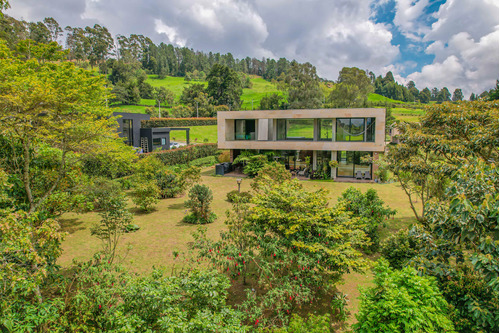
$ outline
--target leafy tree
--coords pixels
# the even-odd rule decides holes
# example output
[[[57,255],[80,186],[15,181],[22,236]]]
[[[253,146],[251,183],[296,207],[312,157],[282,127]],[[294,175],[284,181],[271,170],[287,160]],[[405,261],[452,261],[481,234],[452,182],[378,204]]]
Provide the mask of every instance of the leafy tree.
[[[253,179],[255,180],[251,183],[251,187],[256,191],[263,183],[270,182],[285,182],[291,180],[291,176],[290,172],[286,169],[284,165],[274,161],[273,162],[267,163],[259,170],[257,176]]]
[[[364,291],[361,295],[360,309],[356,317],[359,322],[352,326],[355,332],[443,332],[455,332],[453,324],[449,317],[448,304],[441,294],[433,278],[418,276],[415,269],[407,267],[400,271],[390,269],[387,261],[381,260],[375,268],[375,286]]]
[[[457,101],[462,101],[464,97],[461,89],[457,88],[454,91],[452,99],[452,101],[456,102]]]
[[[166,103],[171,106],[175,98],[175,94],[170,90],[164,87],[156,87],[153,92],[153,96],[156,101],[158,104],[158,117],[162,117],[162,113],[160,108],[161,102]]]
[[[422,246],[422,240],[419,236],[418,229],[400,229],[397,233],[393,234],[383,241],[381,245],[381,254],[389,263],[392,268],[397,269],[401,269],[409,264],[410,261],[418,255]]]
[[[497,79],[495,88],[490,90],[489,93],[488,100],[491,101],[499,100],[499,79],[498,81]]]
[[[370,78],[365,71],[355,67],[345,67],[339,72],[338,83],[342,83],[353,86],[356,86],[359,92],[359,98],[364,102],[367,100],[369,93],[373,92],[373,87]]]
[[[51,17],[48,17],[43,20],[44,25],[46,26],[50,33],[51,41],[56,42],[62,36],[63,32],[63,31],[59,24],[55,19]]]
[[[440,102],[444,102],[451,101],[450,96],[451,98],[451,94],[447,88],[448,87],[443,87],[439,92],[437,96],[437,101]]]
[[[318,301],[319,296],[332,290],[347,271],[359,271],[366,267],[360,252],[355,249],[366,244],[366,235],[356,227],[358,221],[349,217],[343,208],[328,208],[328,193],[323,189],[313,192],[306,192],[298,181],[293,180],[279,183],[270,181],[261,183],[251,201],[252,205],[236,203],[233,212],[228,213],[228,231],[221,232],[221,240],[215,241],[209,240],[203,232],[196,234],[194,247],[199,249],[199,256],[207,259],[219,269],[235,279],[252,276],[253,280],[246,290],[246,298],[241,304],[241,309],[247,311],[247,321],[264,327],[279,326],[288,321],[289,314],[300,308],[304,309]],[[251,288],[260,290],[255,293]]]
[[[171,108],[173,109],[171,110],[173,117],[178,118],[184,118],[193,117],[195,111],[190,107],[188,106],[181,105],[177,105]]]
[[[418,97],[421,103],[429,103],[429,102],[431,99],[431,91],[426,87],[419,93]]]
[[[215,105],[231,105],[233,110],[239,108],[241,102],[240,97],[242,94],[242,89],[241,82],[237,73],[232,69],[226,66],[218,64],[215,64],[212,68],[207,78],[208,85],[206,90],[208,97],[212,98]]]
[[[354,85],[343,83],[339,83],[334,85],[328,96],[328,101],[332,107],[341,108],[357,107],[361,107],[366,99],[366,96],[362,96],[358,87]]]
[[[2,134],[13,147],[17,147],[19,155],[10,163],[11,173],[16,174],[22,182],[24,190],[24,199],[29,207],[28,211],[32,213],[38,210],[46,199],[62,185],[61,181],[67,176],[68,171],[78,164],[81,156],[92,153],[98,148],[105,145],[108,140],[117,137],[113,132],[116,120],[109,118],[110,112],[105,106],[105,100],[109,96],[105,84],[104,78],[76,68],[72,63],[66,62],[60,63],[40,62],[35,59],[23,61],[16,57],[6,48],[5,43],[0,41],[0,127]],[[47,185],[35,192],[36,182],[33,177],[36,171],[33,161],[37,156],[37,148],[44,145],[53,147],[60,152],[54,162],[53,172],[54,177],[45,180]]]
[[[320,108],[322,104],[323,94],[319,84],[319,78],[316,72],[316,68],[309,63],[301,64],[293,61],[290,66],[287,74],[282,81],[288,93],[288,102],[291,109],[303,109],[308,108],[312,109],[316,108]]]
[[[210,209],[210,205],[213,199],[212,191],[205,185],[195,184],[191,189],[189,193],[189,200],[185,202],[186,207],[190,208],[191,214],[186,216],[183,220],[189,223],[203,224],[210,223],[214,221],[216,217],[214,213]]]
[[[277,110],[281,108],[282,106],[283,101],[283,97],[276,93],[273,93],[270,95],[263,96],[260,102],[260,109],[263,110]]]
[[[127,231],[127,227],[132,221],[132,216],[127,209],[126,198],[122,195],[111,195],[102,204],[103,210],[98,214],[101,216],[101,220],[92,227],[91,234],[101,240],[103,244],[103,250],[106,260],[113,262],[120,237]]]
[[[160,192],[159,188],[154,181],[150,180],[144,181],[144,180],[137,184],[136,184],[133,192],[133,196],[132,201],[144,211],[149,212],[154,209],[159,200]]]
[[[498,102],[460,102],[456,104],[446,103],[430,106],[420,123],[406,124],[399,124],[401,144],[391,147],[385,158],[388,164],[389,170],[393,172],[409,199],[411,208],[419,221],[424,222],[424,206],[431,198],[441,196],[448,177],[463,163],[478,158],[484,161],[498,160]]]

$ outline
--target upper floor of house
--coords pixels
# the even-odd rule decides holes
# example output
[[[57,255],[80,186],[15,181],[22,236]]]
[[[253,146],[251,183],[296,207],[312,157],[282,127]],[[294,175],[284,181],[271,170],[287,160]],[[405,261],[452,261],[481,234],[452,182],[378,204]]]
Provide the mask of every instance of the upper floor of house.
[[[385,147],[385,109],[375,108],[364,108],[362,109],[322,109],[288,110],[242,111],[222,111],[217,114],[218,122],[218,146],[222,149],[252,149],[275,150],[326,150],[373,151],[382,152]]]

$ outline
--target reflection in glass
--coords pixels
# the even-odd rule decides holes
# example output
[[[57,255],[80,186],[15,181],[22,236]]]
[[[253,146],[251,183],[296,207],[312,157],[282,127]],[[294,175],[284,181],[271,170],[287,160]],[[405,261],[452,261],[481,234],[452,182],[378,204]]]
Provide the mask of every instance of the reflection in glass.
[[[235,140],[255,140],[255,121],[254,119],[248,120],[244,120],[239,119],[235,120]]]
[[[326,140],[331,141],[332,139],[332,130],[333,120],[331,119],[319,119],[320,139],[321,140]]]
[[[133,130],[132,119],[123,119],[123,132],[124,140],[125,144],[132,146],[133,144]]]
[[[314,136],[314,119],[287,119],[286,136],[286,140],[313,140]]]

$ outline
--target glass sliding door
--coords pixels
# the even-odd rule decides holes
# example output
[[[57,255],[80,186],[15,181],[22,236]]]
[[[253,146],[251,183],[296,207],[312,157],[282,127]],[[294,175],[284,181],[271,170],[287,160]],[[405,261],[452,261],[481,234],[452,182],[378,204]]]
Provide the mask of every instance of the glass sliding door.
[[[338,151],[337,154],[337,158],[339,165],[337,169],[337,177],[349,177],[353,178],[359,170],[364,177],[366,172],[369,172],[370,178],[372,177],[371,172],[371,164],[366,162],[366,159],[372,156],[372,152],[348,151]]]

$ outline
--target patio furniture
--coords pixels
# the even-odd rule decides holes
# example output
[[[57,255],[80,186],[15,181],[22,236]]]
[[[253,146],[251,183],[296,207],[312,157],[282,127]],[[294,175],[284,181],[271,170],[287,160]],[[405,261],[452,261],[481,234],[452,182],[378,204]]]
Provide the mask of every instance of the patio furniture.
[[[363,179],[363,176],[361,171],[356,171],[355,176],[356,179]]]
[[[308,168],[307,167],[302,170],[298,172],[298,176],[303,176],[305,177],[308,171]]]
[[[371,180],[371,178],[370,171],[365,171],[364,174],[364,179],[367,180]]]

